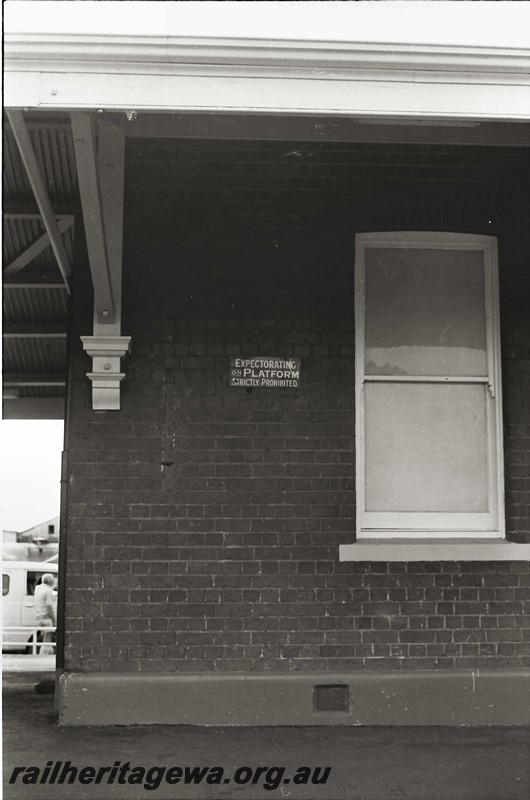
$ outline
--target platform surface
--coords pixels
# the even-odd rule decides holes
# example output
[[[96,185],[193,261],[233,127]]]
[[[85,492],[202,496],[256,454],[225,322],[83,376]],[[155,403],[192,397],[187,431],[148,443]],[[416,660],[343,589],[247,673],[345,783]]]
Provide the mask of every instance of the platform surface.
[[[527,800],[530,795],[530,730],[524,728],[314,727],[212,728],[168,725],[127,727],[123,726],[60,728],[55,719],[52,670],[39,670],[34,658],[31,671],[18,671],[18,661],[9,659],[9,671],[4,672],[4,800],[144,800],[255,800],[270,797],[293,800]],[[16,766],[45,768],[47,762],[60,762],[82,767],[112,767],[115,762],[145,769],[156,767],[222,767],[229,780],[218,785],[205,783],[188,785],[162,782],[157,789],[146,789],[143,785],[95,784],[34,785],[8,782]],[[301,767],[332,767],[326,785],[295,785],[291,779],[273,790],[264,788],[265,772],[257,784],[236,785],[233,777],[238,768],[285,768],[285,779]]]

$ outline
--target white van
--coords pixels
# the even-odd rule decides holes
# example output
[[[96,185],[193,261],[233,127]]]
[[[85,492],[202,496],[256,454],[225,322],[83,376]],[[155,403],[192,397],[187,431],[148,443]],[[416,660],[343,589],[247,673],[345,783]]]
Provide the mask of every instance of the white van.
[[[43,574],[50,573],[56,576],[58,568],[57,563],[29,561],[13,561],[2,561],[2,601],[3,635],[2,650],[6,652],[11,651],[24,650],[33,640],[33,633],[30,629],[38,626],[36,619],[34,593],[35,587],[40,581]],[[38,640],[42,640],[42,636],[38,635]],[[19,630],[8,630],[13,627]]]

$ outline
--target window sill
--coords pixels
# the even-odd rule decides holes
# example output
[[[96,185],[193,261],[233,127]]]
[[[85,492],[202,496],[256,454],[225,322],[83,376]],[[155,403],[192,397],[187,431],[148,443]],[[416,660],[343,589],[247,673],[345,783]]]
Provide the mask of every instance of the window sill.
[[[530,561],[530,544],[513,543],[501,538],[497,539],[487,538],[480,539],[462,538],[442,539],[411,538],[407,539],[389,539],[359,540],[353,544],[341,545],[339,549],[339,561],[404,562],[419,561]]]

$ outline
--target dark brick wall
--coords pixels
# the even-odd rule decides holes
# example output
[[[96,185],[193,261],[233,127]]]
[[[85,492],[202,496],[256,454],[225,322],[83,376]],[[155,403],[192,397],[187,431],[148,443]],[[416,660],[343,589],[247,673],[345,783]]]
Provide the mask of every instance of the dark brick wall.
[[[527,563],[338,563],[338,545],[353,540],[355,512],[353,262],[355,232],[371,230],[450,230],[499,236],[505,425],[506,514],[509,539],[530,540],[529,344],[528,316],[530,238],[528,228],[528,151],[493,148],[130,140],[127,155],[123,332],[133,337],[133,354],[123,362],[122,411],[97,414],[90,410],[89,362],[77,337],[91,332],[91,306],[86,257],[80,248],[76,261],[70,393],[67,425],[69,466],[66,667],[86,671],[262,671],[519,667],[530,664]],[[227,382],[229,355],[289,355],[302,357],[301,390],[229,390]]]

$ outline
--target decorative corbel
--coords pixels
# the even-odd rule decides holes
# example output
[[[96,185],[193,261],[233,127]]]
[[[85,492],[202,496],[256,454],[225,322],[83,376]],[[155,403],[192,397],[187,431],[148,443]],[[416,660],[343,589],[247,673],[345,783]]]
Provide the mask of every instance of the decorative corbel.
[[[92,406],[95,411],[120,410],[120,385],[125,376],[121,369],[121,358],[130,352],[131,337],[121,336],[121,294],[123,225],[124,149],[125,137],[123,121],[106,118],[98,119],[98,132],[97,149],[92,117],[86,113],[73,113],[71,117],[80,194],[87,241],[87,248],[94,291],[94,307],[93,336],[81,336],[84,349],[93,360],[92,371],[86,374],[92,385]]]
[[[131,337],[123,336],[98,336],[82,336],[81,338],[85,352],[93,359],[92,372],[86,373],[92,384],[92,408],[97,411],[108,410],[120,410],[120,384],[126,374],[120,371],[121,358],[130,353]]]

